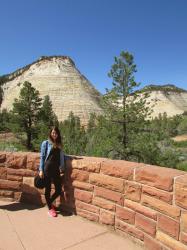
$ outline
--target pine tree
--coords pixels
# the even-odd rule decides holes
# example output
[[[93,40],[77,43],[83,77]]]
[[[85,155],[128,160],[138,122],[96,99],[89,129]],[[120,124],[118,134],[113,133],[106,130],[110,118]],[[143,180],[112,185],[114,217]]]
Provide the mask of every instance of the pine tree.
[[[40,109],[39,113],[38,117],[39,116],[36,128],[37,133],[34,135],[34,139],[33,142],[35,150],[39,150],[40,148],[41,142],[46,139],[47,136],[51,127],[54,126],[58,126],[59,124],[57,117],[52,108],[52,103],[50,100],[49,95],[45,96],[43,101],[42,106]]]
[[[84,127],[82,127],[80,122],[80,118],[74,115],[71,111],[67,119],[60,124],[60,126],[61,134],[63,135],[63,139],[64,151],[68,154],[80,155],[84,155],[85,154],[86,138]]]
[[[42,99],[39,96],[39,91],[32,87],[31,83],[30,83],[26,81],[23,83],[23,87],[20,91],[20,94],[19,99],[15,99],[13,106],[12,115],[13,113],[12,122],[12,126],[13,132],[17,133],[18,132],[22,133],[26,133],[26,146],[28,150],[32,150],[32,140],[33,138],[37,132],[37,123],[39,116],[39,112],[41,107],[41,103]]]
[[[146,128],[146,120],[151,112],[146,103],[148,95],[147,93],[138,93],[137,88],[141,85],[135,82],[134,78],[134,74],[136,71],[136,66],[133,57],[130,53],[122,51],[119,57],[115,57],[115,62],[112,67],[109,73],[109,77],[113,78],[113,86],[111,90],[106,89],[107,93],[104,97],[104,107],[107,113],[107,117],[116,129],[118,131],[114,140],[118,144],[113,146],[116,152],[116,157],[120,159],[132,159],[136,158],[139,159],[140,153],[135,145],[138,133],[142,133]]]
[[[10,116],[9,111],[8,113],[6,109],[3,109],[0,113],[0,131],[5,132],[10,131],[8,124],[10,120]]]
[[[44,100],[41,108],[39,113],[39,117],[40,121],[46,125],[46,127],[50,128],[51,126],[58,125],[58,120],[56,115],[53,110],[52,105],[52,103],[49,96],[47,94],[44,98]]]

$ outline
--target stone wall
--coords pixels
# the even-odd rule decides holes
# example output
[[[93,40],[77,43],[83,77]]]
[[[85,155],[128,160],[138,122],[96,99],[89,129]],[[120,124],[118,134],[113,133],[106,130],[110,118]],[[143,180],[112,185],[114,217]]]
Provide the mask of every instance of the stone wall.
[[[141,244],[145,245],[146,249],[155,250],[164,250],[168,249],[183,250],[187,250],[187,173],[177,170],[137,163],[118,160],[111,160],[103,158],[85,157],[77,157],[77,159],[70,159],[67,161],[68,173],[68,185],[67,189],[68,197],[65,202],[63,195],[56,203],[63,208],[72,210],[77,214],[88,219],[108,226],[121,234],[130,236]],[[43,190],[41,191],[34,188],[33,183],[33,178],[37,171],[39,160],[39,153],[18,153],[0,152],[0,194],[1,198],[10,199],[38,204],[44,204],[45,202]]]

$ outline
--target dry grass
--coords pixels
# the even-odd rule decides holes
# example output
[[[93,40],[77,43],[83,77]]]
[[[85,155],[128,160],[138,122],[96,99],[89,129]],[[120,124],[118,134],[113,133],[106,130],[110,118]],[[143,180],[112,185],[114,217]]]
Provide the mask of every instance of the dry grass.
[[[0,144],[5,143],[19,143],[18,137],[17,139],[16,136],[12,133],[8,132],[10,133],[0,133]]]

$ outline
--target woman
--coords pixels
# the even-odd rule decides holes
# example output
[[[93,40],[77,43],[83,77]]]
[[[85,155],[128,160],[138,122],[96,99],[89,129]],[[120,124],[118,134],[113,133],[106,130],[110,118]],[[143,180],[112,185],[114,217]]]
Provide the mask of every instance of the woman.
[[[56,207],[52,204],[54,201],[61,193],[62,188],[61,177],[63,174],[65,169],[64,158],[64,154],[62,150],[62,144],[60,132],[58,128],[57,127],[53,127],[50,131],[48,140],[43,141],[41,145],[41,153],[40,160],[39,175],[41,178],[45,178],[45,197],[47,205],[49,210],[48,212],[49,216],[54,217],[58,216],[57,215],[55,208]],[[51,197],[51,184],[53,181],[55,188],[55,192]]]

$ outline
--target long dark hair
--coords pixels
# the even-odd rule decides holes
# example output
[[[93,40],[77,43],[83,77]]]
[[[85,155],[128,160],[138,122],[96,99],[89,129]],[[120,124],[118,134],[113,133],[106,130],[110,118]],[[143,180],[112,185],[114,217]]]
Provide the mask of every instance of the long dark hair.
[[[62,140],[59,128],[56,126],[53,127],[52,126],[49,132],[49,137],[50,141],[54,144],[52,145],[57,145],[58,147],[62,147]],[[51,136],[51,132],[54,130],[57,134],[58,135],[56,140],[55,142]]]

